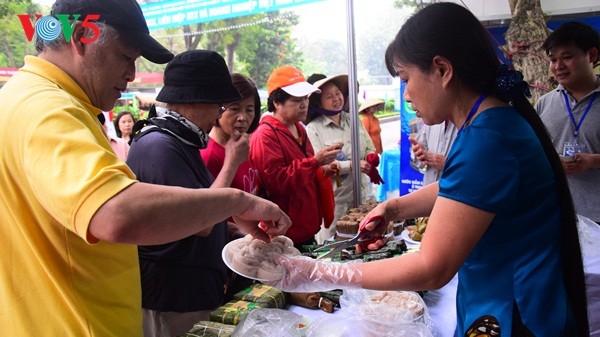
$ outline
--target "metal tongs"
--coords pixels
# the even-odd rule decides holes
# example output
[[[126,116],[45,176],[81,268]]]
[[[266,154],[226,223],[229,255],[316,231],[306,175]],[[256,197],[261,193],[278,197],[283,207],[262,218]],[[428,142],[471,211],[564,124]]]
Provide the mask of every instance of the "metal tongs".
[[[313,251],[317,252],[329,249],[333,249],[325,254],[319,257],[319,259],[331,257],[340,252],[344,249],[353,246],[357,244],[367,244],[375,241],[383,237],[381,234],[373,237],[363,238],[367,235],[379,230],[383,227],[387,226],[387,222],[384,217],[380,216],[374,216],[363,222],[360,226],[357,234],[353,238],[345,240],[332,243],[318,248]],[[365,226],[372,222],[376,222],[375,228],[371,231],[366,230]]]

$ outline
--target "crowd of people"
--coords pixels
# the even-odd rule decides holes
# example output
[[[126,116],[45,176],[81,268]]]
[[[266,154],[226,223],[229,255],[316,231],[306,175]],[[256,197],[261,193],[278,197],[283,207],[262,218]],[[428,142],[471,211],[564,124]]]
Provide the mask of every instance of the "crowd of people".
[[[386,63],[391,74],[406,82],[405,98],[427,126],[440,125],[439,133],[448,132],[448,121],[457,128],[456,136],[440,167],[442,173],[439,179],[410,194],[381,203],[366,216],[381,216],[386,219],[402,219],[429,216],[427,234],[423,237],[419,252],[374,262],[346,264],[299,257],[280,256],[279,261],[288,271],[283,279],[272,284],[288,291],[317,291],[333,288],[353,288],[413,290],[436,289],[443,286],[458,272],[457,309],[457,332],[462,335],[469,331],[478,331],[478,324],[486,323],[511,336],[589,335],[586,289],[575,207],[584,209],[586,203],[573,205],[568,177],[588,170],[597,175],[599,153],[590,140],[598,136],[598,124],[588,124],[587,132],[581,127],[587,112],[600,106],[592,104],[600,85],[592,70],[600,49],[600,36],[590,27],[583,24],[567,24],[550,34],[544,46],[550,58],[550,68],[561,86],[541,99],[542,104],[558,97],[548,108],[555,116],[541,118],[528,100],[529,88],[521,73],[499,63],[485,29],[473,14],[463,7],[452,3],[436,3],[423,8],[406,22],[386,51]],[[542,120],[557,119],[554,129],[567,135],[567,140],[580,142],[579,150],[569,154],[552,129],[548,132]],[[434,161],[427,158],[424,146],[412,139],[413,147],[430,166]],[[574,157],[571,162],[562,162],[558,153]],[[375,224],[365,222],[361,224],[373,231]]]
[[[259,91],[250,77],[230,72],[221,54],[206,50],[187,51],[175,56],[152,38],[136,0],[56,0],[50,13],[99,13],[98,32],[75,20],[71,39],[36,40],[37,56],[25,56],[25,64],[0,91],[0,100],[8,113],[0,115],[0,190],[0,324],[8,336],[177,336],[189,330],[196,321],[208,320],[210,311],[222,304],[232,278],[220,255],[227,241],[249,234],[264,241],[284,233],[298,247],[334,237],[336,220],[352,206],[354,171],[361,171],[361,195],[364,200],[372,184],[384,183],[376,170],[382,150],[379,121],[373,114],[383,106],[382,100],[366,100],[360,107],[358,154],[351,143],[352,124],[348,110],[348,76],[313,74],[307,79],[299,69],[289,64],[273,69],[267,81],[268,113],[261,116]],[[388,47],[384,58],[389,72],[406,83],[405,96],[425,125],[417,137],[410,139],[415,156],[428,168],[423,189],[383,202],[367,215],[393,220],[429,216],[428,228],[419,251],[384,260],[348,264],[281,255],[273,257],[286,270],[283,279],[269,283],[287,291],[305,292],[341,288],[424,290],[441,288],[458,273],[457,332],[461,336],[485,319],[512,336],[589,335],[584,275],[576,213],[600,223],[598,210],[600,159],[599,109],[600,76],[593,74],[594,64],[600,60],[600,36],[589,25],[568,23],[551,33],[544,44],[558,87],[531,106],[528,87],[521,74],[498,61],[484,27],[468,9],[452,3],[433,3],[413,15],[402,27]],[[147,118],[136,121],[130,112],[121,112],[114,121],[118,139],[109,137],[105,128],[105,115],[135,75],[135,61],[139,56],[165,66],[163,86]],[[372,236],[384,234],[365,219],[363,223]],[[105,38],[86,45],[81,40],[99,33]],[[352,156],[358,156],[359,167],[353,168]]]

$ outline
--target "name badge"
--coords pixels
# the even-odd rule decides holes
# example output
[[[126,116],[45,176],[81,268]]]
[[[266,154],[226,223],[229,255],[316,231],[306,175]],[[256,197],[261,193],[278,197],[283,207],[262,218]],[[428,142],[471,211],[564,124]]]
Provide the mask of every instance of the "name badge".
[[[572,142],[567,142],[564,144],[563,155],[566,156],[572,156],[578,153],[582,153],[585,152],[585,145],[578,142],[576,138],[571,141]]]

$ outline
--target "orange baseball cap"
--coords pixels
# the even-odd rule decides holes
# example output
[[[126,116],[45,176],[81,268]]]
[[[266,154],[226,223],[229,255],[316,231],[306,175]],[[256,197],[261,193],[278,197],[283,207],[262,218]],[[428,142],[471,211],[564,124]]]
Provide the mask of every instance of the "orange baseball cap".
[[[280,88],[289,94],[296,97],[303,97],[315,92],[320,93],[322,90],[307,82],[301,71],[294,67],[289,65],[286,65],[278,68],[273,71],[267,81],[267,92],[269,96],[276,89]]]

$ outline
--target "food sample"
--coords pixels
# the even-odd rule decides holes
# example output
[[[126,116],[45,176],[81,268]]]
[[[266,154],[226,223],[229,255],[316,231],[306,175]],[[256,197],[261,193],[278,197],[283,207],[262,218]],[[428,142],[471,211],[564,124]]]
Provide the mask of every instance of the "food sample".
[[[429,217],[422,217],[420,218],[413,219],[413,221],[414,225],[407,226],[408,234],[409,237],[413,240],[417,241],[421,241],[423,236],[425,233],[427,226]]]
[[[365,215],[376,207],[378,204],[376,201],[368,200],[362,204],[358,207],[354,208],[350,208],[346,214],[340,217],[336,223],[337,236],[341,239],[348,238],[346,234],[357,234],[360,222],[364,219]]]
[[[367,316],[376,317],[383,319],[409,321],[422,321],[425,310],[425,305],[422,299],[417,293],[410,291],[378,291],[373,293],[361,307],[362,314]]]
[[[284,236],[278,236],[272,239],[270,243],[255,239],[250,234],[243,238],[230,243],[226,252],[226,257],[231,268],[235,271],[247,277],[268,280],[277,280],[282,278],[284,270],[268,257],[273,252],[281,254],[292,255],[301,255],[299,251],[293,246],[293,242],[288,238]]]
[[[336,304],[330,300],[322,296],[316,292],[310,293],[290,293],[290,303],[306,308],[313,309],[319,308],[328,313],[332,313]]]
[[[343,293],[343,291],[339,289],[335,289],[335,290],[326,291],[322,292],[318,292],[318,293],[321,297],[326,298],[333,302],[336,306],[339,306],[340,301],[340,297]]]
[[[405,309],[411,312],[416,319],[423,315],[424,309],[423,301],[417,293],[404,291],[379,291],[370,296],[370,304],[379,305],[383,305],[389,308],[394,308]]]
[[[403,226],[404,226],[403,222],[397,222],[393,224],[393,232],[395,236],[400,235],[403,230]]]

